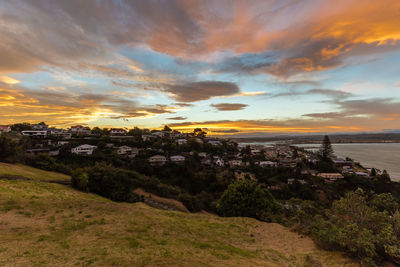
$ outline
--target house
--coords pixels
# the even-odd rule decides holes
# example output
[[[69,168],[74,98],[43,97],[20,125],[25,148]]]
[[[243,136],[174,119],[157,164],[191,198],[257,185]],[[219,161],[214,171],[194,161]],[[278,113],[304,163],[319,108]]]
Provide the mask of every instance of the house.
[[[81,126],[82,125],[79,125],[75,126],[71,126],[70,131],[72,135],[90,135],[91,133],[91,131],[89,127]]]
[[[58,141],[57,144],[57,146],[61,146],[69,144],[69,141]]]
[[[212,140],[208,141],[208,143],[214,146],[222,145],[222,143],[220,141],[216,140]]]
[[[122,146],[117,149],[117,153],[122,156],[127,156],[131,158],[137,157],[136,156],[139,152],[138,148],[134,148],[127,146]]]
[[[201,164],[204,165],[211,165],[212,162],[210,158],[204,158],[201,160]]]
[[[157,138],[155,136],[151,135],[142,135],[142,140],[146,142],[146,141],[150,141],[152,139]]]
[[[362,172],[358,171],[354,173],[358,176],[365,177],[369,177],[369,174],[365,172]]]
[[[6,133],[11,131],[11,127],[6,125],[0,125],[0,134],[2,133]]]
[[[233,159],[235,160],[230,160],[228,163],[230,167],[232,167],[241,166],[243,162],[241,161],[243,160],[237,159]]]
[[[149,164],[156,165],[163,165],[165,164],[167,160],[165,156],[160,155],[156,155],[151,157],[147,160],[151,163]]]
[[[207,153],[203,152],[200,152],[198,155],[198,156],[203,158],[207,157]]]
[[[59,138],[66,139],[71,139],[72,135],[71,133],[67,132],[66,132],[62,129],[53,128],[49,129],[48,133],[52,136]]]
[[[187,143],[187,140],[185,139],[178,139],[176,140],[177,144],[182,145]]]
[[[26,136],[35,137],[46,137],[47,135],[47,131],[42,131],[30,130],[28,131],[21,131],[22,135]]]
[[[278,163],[277,162],[267,161],[261,161],[260,163],[259,161],[259,166],[262,167],[277,167],[278,165]]]
[[[238,144],[238,146],[237,146],[239,150],[245,149],[248,145],[249,144]]]
[[[153,132],[152,135],[158,137],[162,138],[163,137],[165,136],[165,132],[159,131],[157,132]]]
[[[319,173],[317,176],[321,177],[328,181],[335,181],[339,179],[343,179],[345,177],[342,174],[338,173]]]
[[[95,146],[87,144],[82,144],[84,145],[81,145],[72,149],[71,152],[72,153],[80,155],[92,155],[94,150],[97,149],[97,146]]]
[[[171,162],[177,163],[181,163],[185,161],[185,157],[184,156],[176,155],[175,156],[171,156],[170,158]]]
[[[33,124],[31,125],[32,129],[32,130],[39,131],[47,131],[48,129],[48,125],[44,124]]]
[[[51,156],[58,156],[60,152],[59,150],[52,150],[54,151],[50,151],[49,154]]]
[[[215,160],[215,164],[220,167],[224,166],[225,164],[224,160],[220,158],[218,158]]]
[[[303,179],[300,179],[290,178],[287,180],[287,184],[289,185],[294,184],[295,180],[296,181],[301,184],[305,184],[308,182]]]
[[[194,141],[200,144],[203,144],[204,143],[202,139],[197,137],[192,139],[194,140]]]
[[[120,155],[126,155],[131,154],[132,150],[132,148],[128,146],[122,146],[117,149],[117,153]]]
[[[110,135],[115,136],[119,136],[126,135],[127,133],[127,131],[121,128],[111,128],[110,133]]]

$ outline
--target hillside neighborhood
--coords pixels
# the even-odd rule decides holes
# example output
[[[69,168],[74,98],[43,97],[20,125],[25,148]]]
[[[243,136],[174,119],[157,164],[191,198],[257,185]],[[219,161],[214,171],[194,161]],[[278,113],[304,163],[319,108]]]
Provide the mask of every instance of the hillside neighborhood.
[[[318,162],[318,157],[314,152],[305,150],[289,144],[277,144],[266,147],[261,145],[245,144],[238,144],[227,139],[220,139],[213,137],[209,137],[200,129],[192,133],[182,133],[168,128],[161,130],[128,130],[120,128],[100,129],[96,127],[92,129],[86,126],[72,126],[68,129],[55,128],[42,123],[30,125],[22,130],[12,131],[12,127],[5,125],[0,125],[0,133],[9,134],[13,132],[13,138],[20,138],[27,137],[31,138],[31,145],[25,151],[29,154],[46,154],[57,157],[61,151],[69,151],[74,154],[82,156],[91,156],[97,150],[110,150],[122,157],[133,159],[138,156],[144,156],[151,165],[161,166],[167,163],[181,164],[186,160],[195,158],[200,165],[222,168],[231,168],[239,171],[251,165],[256,165],[263,168],[276,168],[281,167],[299,169],[301,175],[309,175],[321,177],[327,182],[343,179],[345,175],[354,175],[367,178],[372,175],[381,174],[380,170],[369,168],[364,168],[358,163],[350,159],[345,159],[338,157],[331,158],[338,172],[319,172],[313,168]],[[188,142],[215,149],[208,152],[188,149]],[[176,154],[165,148],[166,144],[181,147],[180,153]],[[288,178],[286,183],[291,184],[295,181],[305,184],[304,179]],[[96,142],[106,137],[108,142],[100,148]],[[226,146],[231,147],[229,151],[223,150]],[[245,173],[250,176],[254,176],[254,173]],[[130,146],[133,142],[139,146]]]

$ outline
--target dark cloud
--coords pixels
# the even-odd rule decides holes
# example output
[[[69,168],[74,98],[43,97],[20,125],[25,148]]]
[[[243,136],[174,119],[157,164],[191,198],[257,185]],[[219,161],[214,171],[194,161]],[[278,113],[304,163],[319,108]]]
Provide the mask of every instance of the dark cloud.
[[[241,131],[237,129],[229,129],[227,130],[214,130],[211,132],[216,133],[228,133],[226,134],[240,133]]]
[[[215,108],[220,111],[231,111],[242,110],[248,106],[249,105],[237,103],[220,103],[218,104],[211,104],[210,106]]]
[[[74,121],[87,121],[96,118],[107,118],[114,119],[143,117],[168,113],[174,113],[176,108],[165,105],[142,105],[136,101],[118,96],[104,93],[88,94],[73,93],[68,91],[59,92],[43,91],[37,91],[26,89],[22,90],[14,89],[0,89],[0,108],[1,120],[12,120],[22,118],[27,121],[34,121],[39,117],[55,124],[68,123],[74,123]],[[12,99],[12,110],[10,107],[7,99]]]
[[[192,102],[209,99],[213,97],[222,96],[227,96],[236,94],[240,92],[239,88],[236,84],[228,82],[214,81],[202,81],[198,82],[192,82],[180,84],[170,85],[164,90],[171,94],[177,101],[184,102]]]
[[[326,96],[330,98],[337,99],[344,99],[353,96],[353,94],[351,93],[339,90],[327,89],[309,89],[311,90],[303,91],[304,92],[298,91],[292,91],[281,93],[275,94],[270,96],[271,98],[280,97],[290,97],[301,96],[306,95],[304,96],[313,95],[321,95]]]
[[[178,117],[173,117],[167,118],[165,119],[172,120],[185,120],[188,118],[186,117],[176,116]]]
[[[339,111],[337,112],[315,113],[305,114],[302,116],[321,119],[338,120],[345,117],[350,118],[368,118],[372,120],[378,120],[395,121],[400,119],[400,102],[393,99],[387,98],[375,98],[373,99],[349,100],[340,100],[340,99],[332,101],[331,103],[337,105]]]
[[[173,103],[173,105],[183,107],[189,107],[193,106],[193,104],[187,103]]]

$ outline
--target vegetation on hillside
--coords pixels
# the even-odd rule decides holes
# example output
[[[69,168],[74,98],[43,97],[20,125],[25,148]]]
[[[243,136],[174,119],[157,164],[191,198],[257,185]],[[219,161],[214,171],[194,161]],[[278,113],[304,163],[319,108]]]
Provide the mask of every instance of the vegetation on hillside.
[[[96,195],[84,193],[62,185],[30,181],[16,181],[0,180],[0,266],[7,266],[189,266],[320,266],[358,266],[338,253],[329,252],[318,249],[309,238],[296,234],[277,224],[270,224],[247,218],[223,218],[212,215],[199,213],[195,214],[158,210],[139,203],[132,204],[114,202]]]

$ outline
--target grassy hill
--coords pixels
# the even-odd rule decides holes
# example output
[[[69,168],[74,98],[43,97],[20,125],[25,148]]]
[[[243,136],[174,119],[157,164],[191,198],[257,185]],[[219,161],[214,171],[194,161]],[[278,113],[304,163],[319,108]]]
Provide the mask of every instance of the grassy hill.
[[[17,176],[24,177],[35,180],[45,180],[64,181],[68,181],[70,180],[70,176],[63,174],[55,172],[46,171],[35,168],[20,164],[16,164],[2,163],[0,161],[0,177],[5,175],[10,176]]]
[[[208,214],[192,214],[154,209],[142,203],[131,204],[113,202],[96,195],[79,192],[67,186],[30,180],[0,180],[0,266],[159,266],[299,266],[358,266],[340,254],[319,250],[309,238],[298,235],[277,224],[270,224],[247,218],[222,218]],[[15,172],[33,172],[36,178],[43,180],[33,168],[25,168],[17,164]]]

